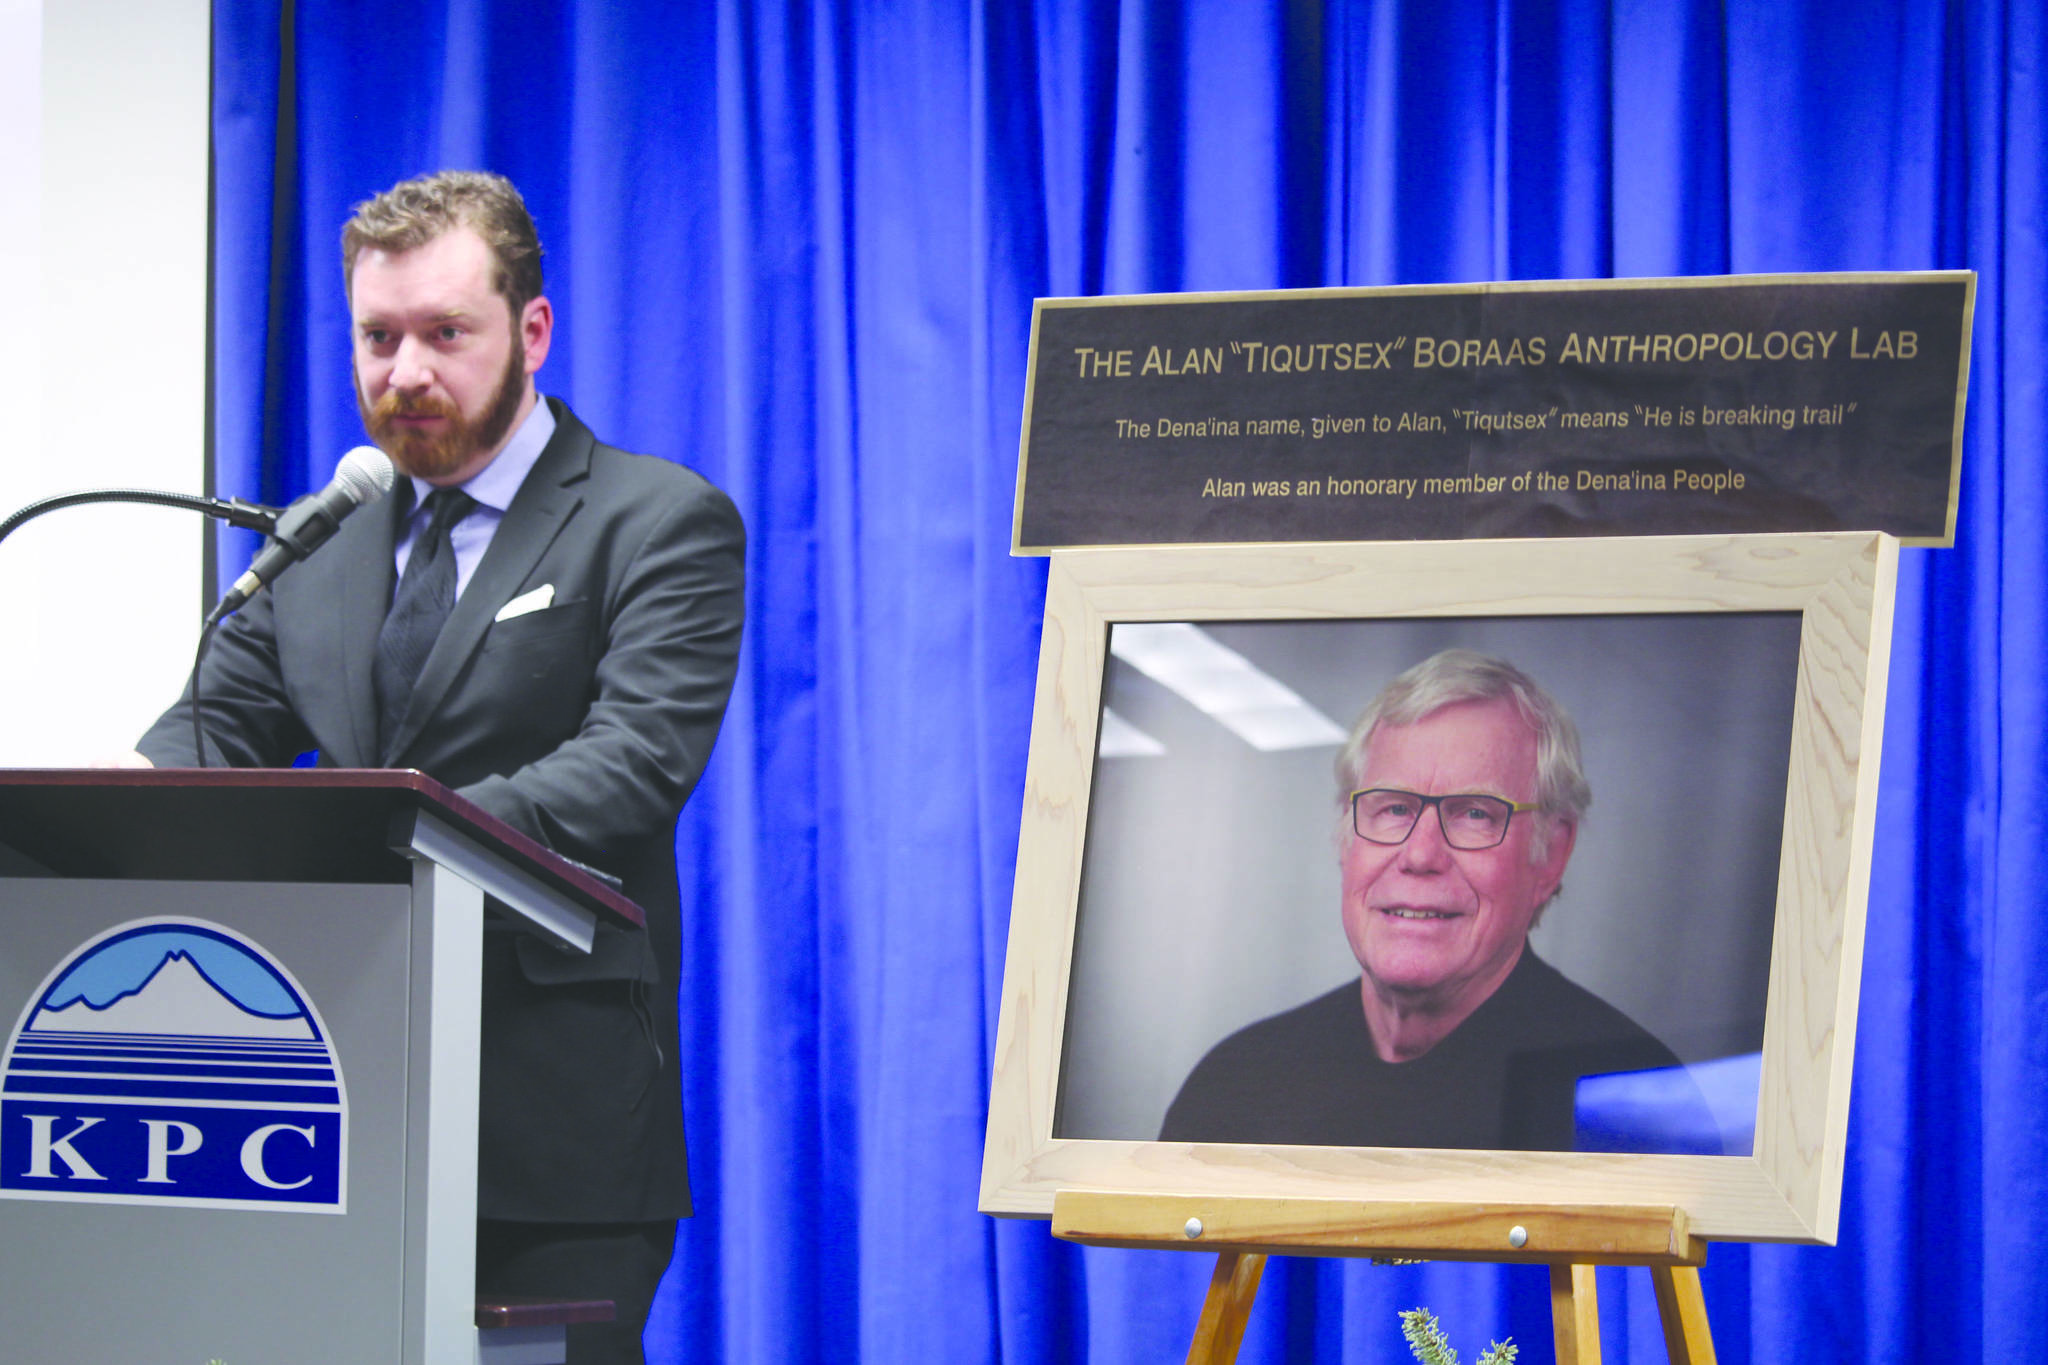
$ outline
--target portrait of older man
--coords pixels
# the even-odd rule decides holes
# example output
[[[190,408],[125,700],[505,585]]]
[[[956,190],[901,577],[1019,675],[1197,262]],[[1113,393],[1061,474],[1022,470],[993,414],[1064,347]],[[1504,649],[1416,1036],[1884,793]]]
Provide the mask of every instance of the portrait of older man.
[[[1675,1055],[1639,1025],[1535,956],[1527,936],[1561,888],[1591,796],[1574,722],[1540,685],[1510,663],[1468,650],[1450,648],[1401,673],[1364,709],[1338,756],[1340,915],[1360,976],[1321,996],[1228,1036],[1197,1063],[1166,1114],[1161,1140],[1265,1144],[1571,1150],[1574,1145],[1574,1092],[1579,1077],[1677,1066]]]

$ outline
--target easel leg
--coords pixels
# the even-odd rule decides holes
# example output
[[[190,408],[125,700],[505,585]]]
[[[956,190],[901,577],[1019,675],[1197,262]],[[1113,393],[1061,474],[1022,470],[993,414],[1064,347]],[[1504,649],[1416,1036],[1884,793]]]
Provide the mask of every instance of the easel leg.
[[[1670,1267],[1652,1266],[1650,1271],[1659,1307],[1669,1358],[1673,1365],[1713,1365],[1716,1360],[1697,1267],[1689,1266]]]
[[[1558,1365],[1600,1365],[1600,1341],[1595,1267],[1589,1265],[1552,1263],[1550,1269],[1555,1354]]]
[[[1263,1253],[1220,1252],[1187,1359],[1187,1365],[1231,1365],[1235,1361],[1267,1257]]]

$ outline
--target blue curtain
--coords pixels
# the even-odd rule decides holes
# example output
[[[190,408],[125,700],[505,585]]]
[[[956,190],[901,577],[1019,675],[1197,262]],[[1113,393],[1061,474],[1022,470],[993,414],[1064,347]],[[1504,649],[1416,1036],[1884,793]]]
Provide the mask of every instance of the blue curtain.
[[[1075,1250],[1034,1222],[991,1222],[974,1212],[981,1134],[1015,846],[1044,565],[1007,556],[1030,300],[1039,295],[1579,276],[1967,267],[1981,272],[1957,546],[1907,553],[1899,606],[1840,1246],[1716,1248],[1704,1273],[1722,1360],[2016,1360],[2048,1339],[2048,927],[2043,911],[2044,339],[2044,26],[2040,5],[1977,0],[1844,6],[1797,0],[1147,0],[946,4],[618,0],[216,0],[217,491],[277,500],[318,483],[357,439],[335,238],[351,203],[404,176],[449,165],[497,168],[522,186],[540,224],[561,325],[542,382],[610,441],[689,462],[734,494],[751,529],[749,627],[741,678],[710,775],[683,819],[686,1098],[698,1202],[649,1332],[656,1361],[1157,1362],[1184,1354],[1209,1266],[1203,1256]],[[1540,1271],[1275,1261],[1252,1320],[1245,1361],[1401,1361],[1395,1310],[1428,1303],[1467,1353],[1503,1334],[1545,1359],[1550,1323]],[[1647,1280],[1602,1272],[1607,1359],[1662,1361]]]

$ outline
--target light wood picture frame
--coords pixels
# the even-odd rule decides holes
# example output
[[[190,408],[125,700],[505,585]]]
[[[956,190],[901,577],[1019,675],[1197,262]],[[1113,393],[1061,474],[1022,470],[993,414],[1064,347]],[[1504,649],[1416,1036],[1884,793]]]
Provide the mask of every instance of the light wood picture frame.
[[[1518,1206],[1669,1205],[1683,1209],[1698,1237],[1831,1243],[1836,1235],[1898,542],[1876,532],[1597,540],[1207,547],[1059,552],[1051,560],[1003,994],[991,1083],[980,1207],[989,1214],[1048,1217],[1060,1190],[1275,1199],[1513,1204]],[[1799,626],[1755,1134],[1749,1156],[1236,1145],[1055,1137],[1084,870],[1086,847],[1111,627],[1122,622],[1253,622],[1600,616],[1797,612]]]

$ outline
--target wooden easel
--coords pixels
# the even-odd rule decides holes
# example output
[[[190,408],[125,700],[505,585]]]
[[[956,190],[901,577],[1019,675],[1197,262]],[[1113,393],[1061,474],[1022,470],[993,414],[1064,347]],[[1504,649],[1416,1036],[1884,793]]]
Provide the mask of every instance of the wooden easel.
[[[1538,1206],[1152,1194],[1066,1188],[1055,1196],[1052,1230],[1057,1237],[1087,1245],[1216,1250],[1219,1254],[1189,1354],[1188,1365],[1230,1365],[1235,1359],[1268,1254],[1332,1255],[1549,1264],[1556,1354],[1559,1365],[1597,1365],[1600,1359],[1595,1266],[1640,1264],[1650,1269],[1672,1365],[1712,1365],[1715,1359],[1698,1274],[1708,1244],[1689,1233],[1685,1211],[1671,1206]]]

